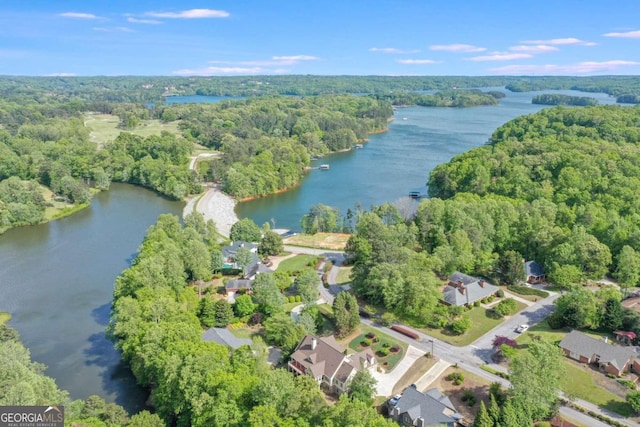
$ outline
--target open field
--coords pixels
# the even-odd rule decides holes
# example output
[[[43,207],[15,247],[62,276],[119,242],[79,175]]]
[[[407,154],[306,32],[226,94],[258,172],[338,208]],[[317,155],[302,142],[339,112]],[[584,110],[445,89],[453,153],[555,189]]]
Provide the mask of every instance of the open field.
[[[158,120],[144,120],[141,125],[133,129],[127,130],[117,128],[120,119],[116,115],[105,114],[89,113],[85,115],[84,125],[91,130],[90,137],[91,141],[101,146],[108,142],[112,141],[122,132],[128,132],[145,137],[152,135],[160,135],[161,131],[166,131],[180,135],[181,133],[178,128],[178,121],[163,123]]]
[[[347,242],[351,234],[339,233],[317,233],[312,235],[308,234],[298,234],[288,237],[283,241],[285,245],[290,245],[314,248],[318,249],[337,250],[344,250]]]
[[[480,307],[475,307],[466,313],[470,318],[472,322],[472,329],[461,335],[452,335],[445,329],[418,328],[424,332],[437,338],[456,346],[464,346],[473,342],[506,320],[506,317],[498,319],[490,315],[490,310]],[[518,312],[526,308],[526,304],[516,301],[518,305]]]

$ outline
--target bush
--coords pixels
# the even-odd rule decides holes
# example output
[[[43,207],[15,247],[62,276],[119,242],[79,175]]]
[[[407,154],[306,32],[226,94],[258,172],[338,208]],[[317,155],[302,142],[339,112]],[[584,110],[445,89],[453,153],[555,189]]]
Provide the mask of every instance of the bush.
[[[371,339],[375,338],[376,334],[372,332],[370,332],[365,335],[366,338]]]
[[[385,341],[382,345],[383,348],[387,348],[390,347],[390,343],[386,342]]]
[[[466,389],[465,391],[464,389],[462,396],[461,395],[461,399],[463,402],[467,402],[470,399],[475,397],[472,391],[468,389]]]
[[[457,385],[461,385],[464,380],[464,376],[462,373],[458,372],[454,372],[447,375],[446,379],[450,381],[452,381]]]
[[[505,295],[503,290],[501,289],[499,289],[496,294],[498,298],[503,298],[504,296]]]
[[[300,295],[296,295],[298,296],[295,296],[295,302],[300,302],[302,301],[302,297]]]
[[[262,313],[258,312],[252,314],[248,323],[251,326],[260,324],[262,321],[263,317]]]
[[[552,427],[551,423],[547,421],[542,421],[537,424],[537,427]]]
[[[498,316],[503,317],[512,314],[516,312],[518,307],[516,301],[512,298],[508,298],[503,300],[499,303],[497,305],[494,309],[494,311]]]
[[[451,322],[450,327],[454,334],[459,335],[464,333],[469,330],[472,326],[471,319],[467,316],[463,316]]]
[[[383,326],[389,327],[396,319],[395,315],[393,313],[389,312],[384,312],[386,313],[383,313],[379,320],[379,323]]]
[[[365,347],[367,347],[371,346],[372,342],[371,339],[368,339],[366,338],[362,340],[360,344]]]
[[[476,403],[476,398],[475,396],[471,396],[473,397],[469,398],[468,402],[467,402],[469,407],[471,407],[475,405]]]
[[[481,304],[480,301],[476,301],[473,303],[474,307],[480,307]]]
[[[618,382],[624,386],[632,390],[636,390],[636,384],[632,381],[624,379],[619,379]]]
[[[389,352],[388,348],[382,348],[378,350],[377,353],[380,357],[386,357],[389,353]]]

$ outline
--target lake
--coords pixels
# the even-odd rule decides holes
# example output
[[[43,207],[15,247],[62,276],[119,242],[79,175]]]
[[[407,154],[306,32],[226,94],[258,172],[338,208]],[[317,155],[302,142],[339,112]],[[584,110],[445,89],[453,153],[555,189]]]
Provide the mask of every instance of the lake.
[[[120,362],[119,354],[105,337],[115,277],[129,265],[147,229],[163,213],[181,214],[183,203],[169,201],[143,188],[122,184],[113,184],[110,191],[96,195],[90,207],[70,217],[46,224],[10,230],[0,237],[0,311],[9,311],[13,317],[9,324],[18,330],[24,343],[31,351],[33,360],[48,365],[47,374],[55,378],[60,388],[68,390],[73,398],[83,398],[96,394],[122,405],[129,411],[136,411],[143,407],[148,393],[137,386],[129,369]],[[329,156],[313,164],[330,163],[328,171],[312,170],[297,188],[281,194],[239,204],[236,209],[240,217],[250,217],[260,224],[273,219],[278,227],[298,229],[301,216],[314,204],[321,203],[338,207],[344,212],[358,201],[363,207],[398,200],[414,188],[424,186],[431,168],[458,154],[485,143],[495,128],[520,115],[536,112],[544,106],[530,104],[533,93],[510,93],[496,106],[461,109],[416,107],[398,109],[387,133],[372,136],[363,149]],[[229,98],[211,97],[171,97],[173,102],[214,102]],[[615,99],[602,94],[588,94],[571,91],[559,91],[564,94],[596,97],[602,103],[614,103]]]
[[[104,334],[108,320],[115,279],[129,264],[136,252],[148,227],[163,213],[181,214],[183,203],[170,201],[142,188],[124,184],[113,184],[109,192],[103,192],[95,196],[90,207],[69,217],[46,224],[13,229],[0,236],[0,311],[8,311],[13,315],[9,324],[19,332],[26,347],[30,349],[33,360],[48,365],[46,374],[55,378],[59,387],[69,391],[73,399],[83,398],[96,394],[122,405],[129,411],[136,411],[143,407],[147,396],[147,391],[138,387],[128,367],[121,363],[119,354]]]
[[[287,228],[300,231],[300,219],[312,205],[320,203],[339,208],[343,214],[357,202],[365,209],[387,202],[393,202],[408,195],[409,191],[425,186],[430,172],[435,166],[448,161],[454,156],[486,143],[495,129],[517,116],[533,113],[549,107],[531,104],[532,96],[544,93],[556,93],[574,96],[588,96],[596,98],[600,104],[614,104],[616,99],[605,94],[574,91],[550,91],[513,93],[500,88],[481,88],[485,90],[502,90],[507,96],[499,101],[499,105],[468,108],[446,108],[414,107],[397,109],[387,133],[372,135],[362,149],[329,155],[321,160],[312,162],[313,168],[325,163],[331,165],[329,170],[312,169],[298,187],[286,192],[237,204],[236,210],[238,217],[250,217],[259,225],[269,221],[278,228]]]

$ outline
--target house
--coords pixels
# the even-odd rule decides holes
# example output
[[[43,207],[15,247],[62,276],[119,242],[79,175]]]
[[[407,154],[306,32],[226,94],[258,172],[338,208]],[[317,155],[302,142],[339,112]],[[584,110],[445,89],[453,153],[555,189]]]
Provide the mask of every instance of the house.
[[[252,345],[252,340],[245,338],[236,338],[228,329],[212,327],[202,333],[202,340],[205,341],[215,342],[219,344],[225,345],[233,349],[236,349],[243,345]]]
[[[257,245],[252,243],[241,241],[234,241],[231,245],[222,247],[223,262],[224,268],[229,269],[240,269],[237,263],[236,254],[240,248],[247,248],[251,252],[252,256],[250,263],[246,266],[245,266],[244,270],[247,271],[256,264],[260,262],[260,261],[257,255]]]
[[[495,294],[500,289],[482,279],[476,278],[456,271],[450,278],[443,291],[443,298],[444,302],[450,305],[457,306],[471,305],[475,302]]]
[[[546,279],[546,277],[544,269],[541,264],[535,261],[527,261],[524,263],[525,275],[525,279],[527,283],[532,284],[543,283]]]
[[[616,340],[624,345],[632,345],[632,343],[637,337],[635,333],[631,331],[627,331],[617,330],[613,332],[616,338]]]
[[[323,389],[330,393],[341,394],[347,391],[350,382],[358,371],[363,370],[373,371],[377,366],[377,361],[373,353],[369,348],[356,354],[349,355],[345,354],[345,350],[332,336],[319,338],[312,335],[307,335],[300,342],[291,356],[288,365],[288,370],[298,375],[307,375],[313,377]]]
[[[426,391],[424,393],[417,390],[415,385],[411,385],[402,392],[401,396],[390,399],[387,403],[390,417],[399,424],[403,426],[430,427],[428,426],[445,426],[456,427],[462,425],[458,422],[464,417],[457,412],[449,398],[441,394],[437,388],[433,388]]]
[[[599,340],[591,337],[581,332],[574,330],[565,336],[559,344],[560,347],[569,358],[588,364],[597,364],[601,370],[614,375],[620,375],[625,372],[629,371],[632,367],[636,372],[640,372],[640,365],[635,358],[635,353],[631,348],[627,347],[609,344],[606,340]]]
[[[249,279],[233,279],[226,282],[225,287],[225,291],[227,296],[234,295],[240,291],[244,291],[247,293],[251,293],[253,281]]]
[[[243,278],[231,280],[225,284],[226,295],[232,298],[235,293],[242,290],[250,292],[252,287],[252,282],[258,274],[265,273],[272,273],[273,271],[261,262],[257,255],[257,245],[255,244],[242,241],[236,241],[231,245],[222,247],[223,260],[225,269],[239,269],[236,257],[238,250],[243,247],[248,249],[251,254],[251,259],[248,265],[243,268]]]

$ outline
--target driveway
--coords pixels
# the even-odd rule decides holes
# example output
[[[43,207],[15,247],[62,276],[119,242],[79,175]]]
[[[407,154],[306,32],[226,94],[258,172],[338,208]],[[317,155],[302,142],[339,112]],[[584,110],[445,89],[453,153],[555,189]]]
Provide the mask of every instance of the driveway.
[[[376,371],[371,374],[378,382],[376,386],[377,395],[388,396],[392,395],[394,386],[411,367],[418,358],[423,356],[425,352],[413,346],[409,345],[406,354],[403,358],[390,373],[381,373]]]

